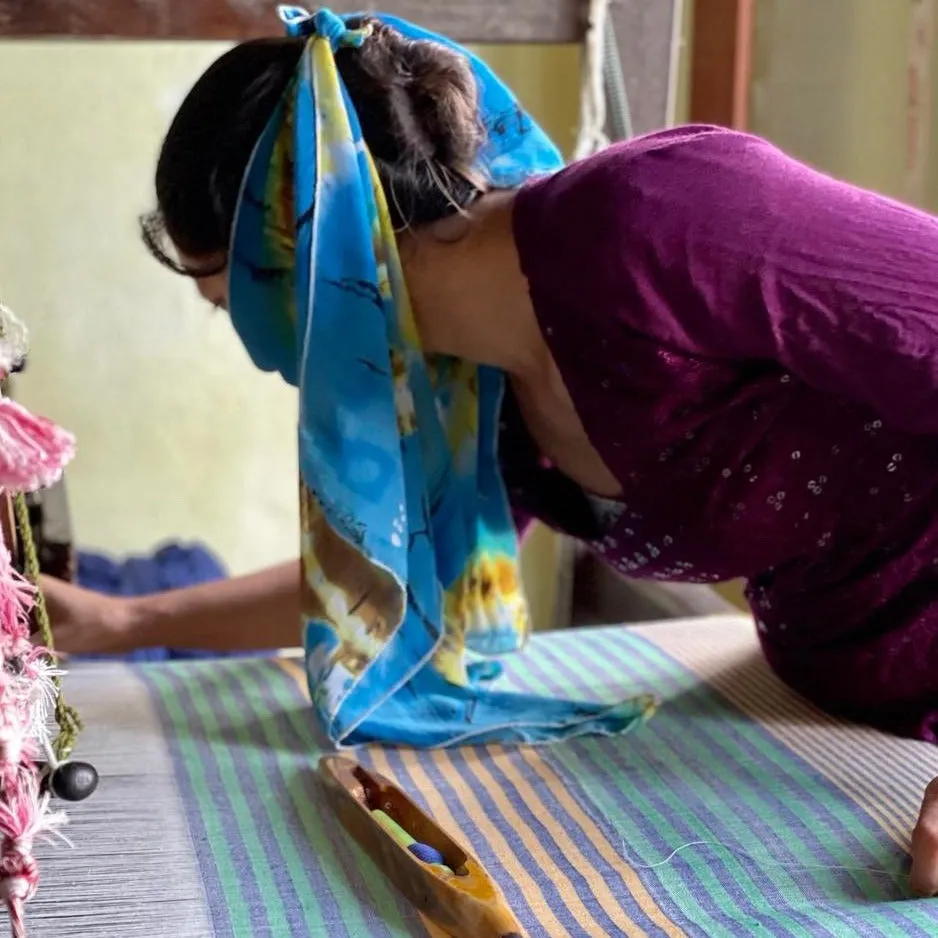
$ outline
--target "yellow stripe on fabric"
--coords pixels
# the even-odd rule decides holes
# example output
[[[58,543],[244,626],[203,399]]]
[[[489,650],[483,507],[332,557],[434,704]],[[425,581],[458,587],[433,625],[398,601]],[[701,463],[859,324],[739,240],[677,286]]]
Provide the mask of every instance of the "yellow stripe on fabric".
[[[305,671],[301,664],[296,659],[284,658],[277,658],[277,664],[286,674],[297,683],[306,699],[309,699],[308,688]],[[396,777],[389,765],[383,752],[377,747],[368,749],[377,770],[400,786],[402,781]],[[428,938],[451,938],[450,935],[430,920],[422,913],[418,911],[417,913]]]
[[[697,622],[678,622],[638,628],[634,631],[711,686],[821,774],[873,820],[882,831],[903,850],[909,851],[910,837],[925,786],[938,772],[938,750],[926,744],[889,736],[869,728],[844,722],[824,713],[781,683],[762,657],[751,620],[733,617]],[[888,774],[888,785],[876,779]]]
[[[646,888],[632,866],[625,861],[619,852],[571,794],[563,781],[551,767],[543,761],[538,751],[528,746],[518,750],[521,757],[547,786],[553,796],[564,809],[568,817],[577,825],[594,847],[617,873],[621,881],[645,914],[668,938],[686,938],[684,931],[669,919]],[[614,922],[622,913],[620,904],[604,879],[591,883],[601,905]],[[500,769],[530,804],[534,801],[533,790],[519,775],[508,759],[503,759]],[[583,869],[588,868],[588,862],[583,860]],[[567,855],[574,856],[571,849]]]
[[[582,901],[572,881],[540,843],[536,835],[520,816],[502,787],[492,775],[485,761],[475,751],[467,750],[464,754],[465,765],[483,787],[515,834],[521,839],[532,856],[538,857],[539,865],[558,891],[561,899],[580,927],[593,936],[608,936],[612,938],[620,938],[622,933],[611,934],[598,925]],[[448,781],[455,786],[458,775],[446,751],[434,753],[442,771],[446,771],[442,759],[449,767]],[[626,934],[637,936],[645,934],[644,930],[629,919],[621,909],[617,909],[618,917],[626,926]],[[473,805],[464,797],[464,804],[477,818],[482,815],[483,810],[468,787],[459,779]],[[561,831],[566,847],[570,850],[572,860],[578,859],[588,868],[589,864],[565,833]],[[541,818],[550,817],[546,808],[539,800],[530,806],[536,811],[539,805]],[[551,835],[557,842],[557,832],[551,829]]]
[[[597,924],[582,902],[572,882],[554,863],[513,807],[498,783],[487,769],[476,770],[471,764],[485,765],[474,751],[466,751],[465,758],[467,764],[499,807],[507,822],[523,840],[532,854],[541,858],[541,864],[557,888],[561,898],[580,926],[591,936],[616,938],[623,933],[632,936],[645,935],[644,931],[628,917],[604,880],[592,876],[591,884],[598,901],[612,922],[623,930],[612,935]],[[665,916],[635,874],[566,789],[563,783],[534,750],[524,749],[521,754],[549,787],[552,793],[611,866],[618,871],[622,880],[643,912],[670,938],[685,938],[684,933]],[[514,880],[523,890],[538,920],[554,934],[563,934],[566,930],[553,916],[547,901],[495,825],[491,823],[445,752],[436,750],[432,756],[491,847]],[[460,828],[441,794],[421,767],[419,753],[403,749],[399,754],[403,764],[426,801],[432,815],[459,838]],[[544,819],[550,818],[548,810],[513,767],[506,753],[499,747],[488,747],[491,757],[529,806]],[[548,831],[562,852],[586,875],[591,866],[564,829],[551,826]],[[397,778],[381,747],[369,747],[368,752],[376,769],[400,786],[404,780]],[[277,662],[306,692],[305,672],[295,660],[283,659]],[[441,934],[434,924],[424,919],[429,938],[436,938]]]
[[[280,657],[276,659],[276,663],[287,675],[297,683],[304,697],[309,701],[309,694],[306,673],[301,661],[295,658]]]
[[[474,822],[508,874],[524,893],[528,904],[536,918],[549,934],[561,936],[567,931],[556,918],[541,890],[509,845],[501,831],[487,816],[467,783],[463,780],[445,752],[438,750],[431,753],[419,753],[409,750],[399,752],[403,765],[426,800],[431,813],[439,823],[450,831],[457,840],[467,841],[441,793],[435,787],[421,765],[421,759],[429,755],[459,798],[462,805],[472,816]],[[373,756],[384,755],[378,750],[372,750]]]
[[[418,786],[430,809],[430,813],[439,824],[456,834],[459,829],[445,808],[445,803],[439,793],[428,779],[422,779]],[[376,746],[368,746],[368,752],[376,771],[383,775],[400,787],[406,789],[405,780],[398,777],[388,761],[384,750]],[[422,924],[427,933],[427,938],[452,938],[449,934],[429,919],[422,913],[418,913]],[[463,839],[457,836],[457,840]]]

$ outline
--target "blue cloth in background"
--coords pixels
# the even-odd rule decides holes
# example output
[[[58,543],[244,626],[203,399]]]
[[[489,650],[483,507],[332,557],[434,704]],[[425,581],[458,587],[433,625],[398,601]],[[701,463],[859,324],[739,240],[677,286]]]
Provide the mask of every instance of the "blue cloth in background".
[[[79,550],[77,561],[77,583],[82,587],[105,595],[131,597],[144,595],[201,584],[226,578],[227,572],[219,560],[206,547],[173,543],[163,546],[150,556],[135,556],[118,561],[101,554]],[[160,661],[182,659],[199,659],[217,657],[231,657],[233,653],[221,653],[188,649],[176,649],[162,647],[141,649],[124,655],[80,655],[82,660]]]

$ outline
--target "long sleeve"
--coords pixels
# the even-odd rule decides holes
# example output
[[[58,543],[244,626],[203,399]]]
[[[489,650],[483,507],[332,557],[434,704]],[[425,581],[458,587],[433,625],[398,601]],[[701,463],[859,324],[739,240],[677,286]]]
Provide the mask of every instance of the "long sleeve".
[[[689,127],[650,135],[617,147],[531,186],[519,198],[515,224],[524,266],[537,265],[539,281],[574,302],[587,279],[615,303],[615,317],[604,328],[628,328],[684,352],[713,358],[772,362],[816,389],[866,404],[898,429],[921,434],[938,433],[938,219],[818,173],[755,137],[711,127]]]

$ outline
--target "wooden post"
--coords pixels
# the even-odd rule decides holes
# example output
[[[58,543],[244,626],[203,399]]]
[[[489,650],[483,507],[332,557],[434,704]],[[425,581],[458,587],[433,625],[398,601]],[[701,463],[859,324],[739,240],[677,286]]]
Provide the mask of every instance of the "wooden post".
[[[691,57],[690,117],[692,122],[712,124],[741,129],[747,128],[749,88],[751,72],[751,53],[755,0],[695,0]]]

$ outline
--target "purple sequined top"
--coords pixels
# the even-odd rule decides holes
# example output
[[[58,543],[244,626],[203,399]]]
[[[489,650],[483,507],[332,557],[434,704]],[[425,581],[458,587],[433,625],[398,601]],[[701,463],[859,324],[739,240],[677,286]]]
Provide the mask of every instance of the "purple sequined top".
[[[515,210],[515,235],[540,325],[591,441],[625,490],[620,502],[601,505],[540,459],[511,400],[506,400],[501,447],[503,468],[514,506],[590,543],[613,566],[627,576],[708,583],[744,576],[765,653],[780,677],[821,706],[905,734],[938,741],[938,219],[825,176],[752,136],[712,127],[683,127],[621,144],[520,191]]]

